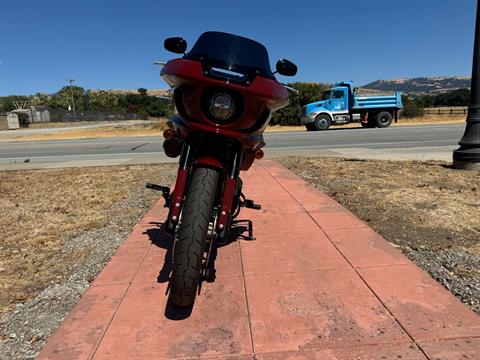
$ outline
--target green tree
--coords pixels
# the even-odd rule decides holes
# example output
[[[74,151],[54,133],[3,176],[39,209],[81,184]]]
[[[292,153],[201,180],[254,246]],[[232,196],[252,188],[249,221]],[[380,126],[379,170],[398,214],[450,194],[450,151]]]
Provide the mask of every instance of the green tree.
[[[83,100],[84,90],[82,87],[74,86],[65,86],[56,93],[51,100],[50,104],[53,109],[58,109],[67,110],[70,106],[73,110],[72,99],[72,91],[76,110],[83,110]]]
[[[458,89],[435,96],[434,101],[434,106],[438,107],[439,106],[468,106],[470,102],[470,89]]]
[[[424,115],[424,110],[423,106],[419,105],[419,103],[417,103],[418,99],[413,99],[408,96],[404,95],[402,95],[402,99],[404,107],[403,111],[402,112],[402,116],[409,118],[416,117],[420,117]]]
[[[435,102],[435,96],[431,95],[423,95],[418,98],[416,102],[418,106],[420,106],[424,108],[433,107]]]
[[[329,88],[329,85],[320,83],[312,83],[295,82],[287,85],[299,91],[298,95],[290,91],[289,94],[290,105],[274,113],[271,122],[272,125],[301,125],[302,107],[309,103],[314,102],[319,100],[321,93]]]
[[[135,113],[142,116],[169,117],[172,115],[172,110],[171,103],[167,100],[148,95],[147,90],[143,88],[138,88],[138,94],[129,94],[122,96],[118,99],[118,107],[129,113]]]
[[[149,116],[162,117],[168,117],[172,116],[172,110],[171,103],[167,100],[159,98],[154,97],[150,97],[150,100],[146,108],[146,111]]]
[[[16,108],[14,103],[17,102],[21,103],[24,102],[28,102],[27,106],[31,104],[30,103],[31,98],[27,96],[18,96],[15,95],[11,96],[7,96],[2,98],[1,102],[1,106],[2,112],[8,112],[13,110]]]
[[[88,91],[88,105],[89,111],[98,112],[111,112],[117,110],[119,104],[119,100],[118,96],[110,92],[101,90],[99,91]]]
[[[37,93],[32,99],[34,105],[39,106],[50,106],[51,98],[51,97],[46,94],[41,93]]]

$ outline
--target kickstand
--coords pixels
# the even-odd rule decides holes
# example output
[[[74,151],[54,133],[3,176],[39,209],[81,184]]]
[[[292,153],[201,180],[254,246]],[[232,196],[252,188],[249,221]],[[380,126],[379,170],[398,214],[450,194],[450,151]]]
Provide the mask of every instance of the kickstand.
[[[253,236],[253,224],[251,220],[234,220],[233,223],[233,225],[240,225],[241,223],[245,223],[247,224],[246,229],[242,231],[239,235],[240,236],[245,240],[252,241],[257,239]],[[243,231],[244,232],[247,231],[248,231],[248,236],[243,235]]]

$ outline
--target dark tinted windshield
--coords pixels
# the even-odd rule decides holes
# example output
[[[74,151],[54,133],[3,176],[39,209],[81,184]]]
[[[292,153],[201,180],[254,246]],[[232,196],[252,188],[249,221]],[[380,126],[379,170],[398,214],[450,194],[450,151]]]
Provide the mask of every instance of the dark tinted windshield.
[[[321,101],[325,100],[329,100],[331,97],[331,93],[333,92],[329,91],[324,91],[321,95],[320,101],[321,99]]]
[[[199,60],[210,66],[249,75],[257,74],[269,78],[273,78],[270,66],[268,54],[266,48],[258,42],[242,37],[230,34],[219,32],[207,32],[201,35],[189,53],[185,54],[185,58],[195,60]]]

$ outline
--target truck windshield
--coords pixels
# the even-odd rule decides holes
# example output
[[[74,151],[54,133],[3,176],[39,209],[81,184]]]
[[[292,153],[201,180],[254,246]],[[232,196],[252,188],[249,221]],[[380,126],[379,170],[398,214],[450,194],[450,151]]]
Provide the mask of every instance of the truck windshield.
[[[268,54],[266,48],[258,42],[239,36],[221,32],[205,32],[200,36],[190,52],[185,55],[186,59],[200,61],[209,67],[223,69],[232,72],[253,76],[258,75],[269,78],[274,78],[270,66]]]
[[[322,101],[325,100],[329,100],[331,97],[331,93],[333,92],[329,91],[326,91],[322,92],[320,100]]]

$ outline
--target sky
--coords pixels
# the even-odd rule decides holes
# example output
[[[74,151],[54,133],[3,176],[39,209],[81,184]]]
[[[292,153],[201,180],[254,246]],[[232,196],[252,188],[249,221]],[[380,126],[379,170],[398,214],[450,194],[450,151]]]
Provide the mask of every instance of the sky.
[[[86,89],[105,89],[168,88],[159,76],[160,67],[152,65],[155,60],[168,60],[177,56],[163,49],[163,39],[172,36],[180,36],[186,39],[190,48],[201,33],[210,30],[229,32],[254,39],[265,45],[269,51],[272,68],[278,58],[287,58],[298,65],[298,75],[292,78],[278,77],[280,81],[336,82],[350,79],[357,85],[363,85],[374,80],[431,76],[469,76],[471,72],[476,0],[315,0],[286,0],[282,1],[248,0],[237,1],[223,0],[75,0],[0,0],[1,27],[0,34],[0,96],[56,92],[71,79]]]

